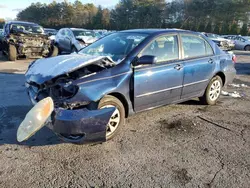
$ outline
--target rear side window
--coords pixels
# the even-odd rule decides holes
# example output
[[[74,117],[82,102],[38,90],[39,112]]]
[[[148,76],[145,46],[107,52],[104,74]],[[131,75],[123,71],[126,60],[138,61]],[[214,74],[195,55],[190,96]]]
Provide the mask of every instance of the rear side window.
[[[245,39],[238,37],[238,38],[241,42],[245,42]]]
[[[181,35],[182,43],[184,54],[184,58],[189,58],[200,57],[204,56],[213,55],[213,50],[209,44],[208,43],[208,42],[201,38],[196,36],[188,35]]]

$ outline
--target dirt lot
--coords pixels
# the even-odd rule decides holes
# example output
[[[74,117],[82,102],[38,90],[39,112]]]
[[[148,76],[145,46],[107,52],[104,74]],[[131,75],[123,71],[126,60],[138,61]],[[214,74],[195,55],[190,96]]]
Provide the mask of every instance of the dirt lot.
[[[2,56],[0,60],[0,72],[6,72],[0,74],[0,187],[82,187],[202,187],[244,187],[248,188],[250,183],[250,74],[250,54],[241,53],[238,57],[237,70],[238,74],[234,82],[237,85],[229,86],[223,90],[233,93],[235,91],[240,94],[241,98],[235,98],[231,96],[222,96],[217,106],[201,106],[196,99],[182,104],[168,106],[138,114],[128,119],[122,133],[112,140],[103,144],[91,145],[74,145],[61,142],[46,126],[27,142],[18,145],[16,138],[17,127],[31,107],[30,103],[26,95],[24,85],[24,73],[30,60],[20,60],[16,62],[7,62]]]

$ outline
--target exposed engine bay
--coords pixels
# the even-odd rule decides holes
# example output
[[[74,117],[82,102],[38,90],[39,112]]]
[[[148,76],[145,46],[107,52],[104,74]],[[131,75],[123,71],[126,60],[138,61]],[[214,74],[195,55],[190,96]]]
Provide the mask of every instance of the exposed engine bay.
[[[77,85],[72,84],[75,80],[83,78],[88,77],[104,70],[115,66],[116,64],[108,57],[103,57],[103,58],[88,65],[80,68],[72,72],[61,75],[54,78],[42,84],[38,84],[33,82],[29,83],[28,83],[35,94],[35,101],[37,102],[49,96],[53,99],[55,106],[56,107],[60,107],[66,109],[75,109],[88,104],[85,102],[80,102],[77,104],[69,104],[67,103],[67,99],[69,99],[73,97],[78,92],[79,88]]]
[[[18,55],[21,56],[42,56],[44,57],[48,55],[51,47],[51,43],[48,37],[49,36],[43,35],[26,34],[18,33],[14,33],[16,34],[11,33],[9,38],[8,40],[10,44],[14,45],[16,47]]]

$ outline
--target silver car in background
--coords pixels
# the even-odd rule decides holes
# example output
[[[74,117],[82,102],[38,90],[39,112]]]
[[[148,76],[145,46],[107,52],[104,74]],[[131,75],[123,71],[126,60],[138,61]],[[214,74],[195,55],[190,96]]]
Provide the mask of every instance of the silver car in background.
[[[250,38],[248,37],[239,36],[235,35],[224,35],[226,36],[222,36],[227,39],[233,40],[235,41],[235,45],[234,49],[237,50],[241,50],[250,51]]]
[[[94,31],[78,28],[63,28],[59,30],[55,38],[55,44],[58,48],[60,53],[70,53],[77,52],[84,47],[90,44],[91,44],[97,40],[97,38]]]
[[[224,38],[216,34],[210,33],[201,33],[203,34],[210,39],[219,46],[222,50],[226,51],[230,51],[230,50],[234,49],[235,45],[235,42],[233,40]]]

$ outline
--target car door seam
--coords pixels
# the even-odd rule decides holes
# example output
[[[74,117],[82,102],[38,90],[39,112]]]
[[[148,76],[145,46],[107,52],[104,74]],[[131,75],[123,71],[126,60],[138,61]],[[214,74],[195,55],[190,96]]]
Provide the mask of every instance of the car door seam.
[[[138,98],[151,95],[163,92],[175,89],[178,89],[184,87],[181,85],[179,86],[173,87],[160,90],[152,92],[145,93],[137,96],[135,97]]]
[[[190,83],[188,84],[184,84],[183,87],[185,87],[196,84],[208,81],[210,79],[206,79],[199,81]]]

